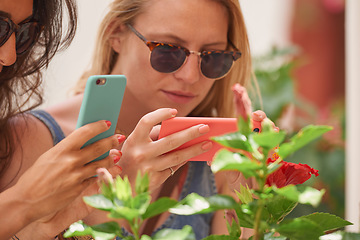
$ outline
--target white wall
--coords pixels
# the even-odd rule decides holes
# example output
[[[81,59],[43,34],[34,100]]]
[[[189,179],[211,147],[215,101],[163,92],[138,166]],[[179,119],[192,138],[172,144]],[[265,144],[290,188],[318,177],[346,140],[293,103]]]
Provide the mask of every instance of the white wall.
[[[60,102],[66,98],[68,90],[76,81],[87,66],[91,57],[98,26],[107,6],[112,0],[78,0],[79,14],[79,21],[78,30],[75,38],[70,47],[64,52],[58,54],[53,60],[45,75],[45,101],[44,106],[51,105]],[[254,54],[260,54],[270,49],[274,44],[282,46],[286,45],[288,41],[287,35],[289,19],[292,7],[292,0],[239,0],[243,10],[250,37],[250,43]]]
[[[52,61],[44,76],[45,81],[44,88],[45,89],[44,106],[51,105],[62,101],[67,97],[69,88],[73,86],[84,70],[88,65],[90,61],[95,42],[96,35],[98,27],[107,7],[111,0],[78,0],[78,27],[75,38],[69,48],[66,50],[57,54]]]
[[[345,212],[346,219],[355,225],[348,226],[347,231],[360,232],[360,191],[359,184],[360,180],[359,169],[360,169],[359,154],[358,150],[360,145],[360,127],[359,122],[360,114],[359,110],[360,94],[360,85],[359,81],[360,77],[360,70],[359,66],[360,58],[360,30],[359,26],[360,18],[360,1],[356,0],[348,0],[346,4],[346,54],[346,135],[347,139],[346,144],[346,178],[345,195],[346,193]]]

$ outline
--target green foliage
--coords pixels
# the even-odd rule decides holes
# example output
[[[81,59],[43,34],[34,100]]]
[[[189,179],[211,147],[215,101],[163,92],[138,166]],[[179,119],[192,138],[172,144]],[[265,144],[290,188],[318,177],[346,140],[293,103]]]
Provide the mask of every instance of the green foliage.
[[[257,182],[258,189],[251,189],[246,186],[240,186],[236,192],[239,202],[235,201],[232,197],[224,195],[217,195],[206,198],[194,193],[187,196],[180,202],[164,197],[152,202],[148,190],[149,180],[147,175],[142,176],[138,174],[133,192],[128,179],[117,177],[113,183],[106,184],[102,183],[101,194],[83,198],[85,202],[93,207],[109,212],[109,217],[115,219],[125,219],[130,226],[133,235],[124,237],[122,228],[114,221],[94,226],[87,226],[81,221],[73,224],[65,234],[66,237],[74,236],[91,235],[98,240],[113,239],[116,235],[126,239],[140,239],[144,240],[159,239],[172,239],[176,240],[195,239],[191,226],[186,226],[182,229],[164,229],[151,236],[139,235],[139,230],[144,220],[168,211],[174,214],[186,215],[201,214],[223,209],[229,209],[235,212],[235,219],[227,223],[229,235],[210,235],[204,240],[239,239],[242,227],[254,228],[254,235],[251,239],[281,240],[290,239],[300,240],[317,239],[345,239],[360,239],[360,234],[337,231],[351,223],[331,214],[318,212],[295,218],[287,218],[298,205],[318,206],[325,191],[304,185],[290,185],[280,188],[266,184],[267,178],[281,167],[281,162],[287,157],[296,156],[297,152],[310,146],[313,141],[332,129],[331,127],[310,125],[305,127],[289,139],[284,131],[275,132],[269,122],[262,123],[262,133],[256,133],[252,132],[249,119],[245,120],[238,118],[238,127],[240,131],[212,138],[226,148],[221,150],[215,155],[211,168],[214,173],[225,170],[239,171],[247,178],[254,177]],[[264,108],[269,118],[275,120],[279,118],[284,108],[290,103],[295,102],[290,72],[294,65],[294,62],[284,61],[284,57],[293,54],[295,49],[291,48],[283,50],[274,48],[270,54],[254,61],[256,69],[255,73],[260,83],[260,90],[264,100]],[[280,156],[274,163],[267,164],[267,158],[272,151]],[[260,103],[255,103],[255,109],[260,109]],[[331,234],[327,231],[336,231]]]

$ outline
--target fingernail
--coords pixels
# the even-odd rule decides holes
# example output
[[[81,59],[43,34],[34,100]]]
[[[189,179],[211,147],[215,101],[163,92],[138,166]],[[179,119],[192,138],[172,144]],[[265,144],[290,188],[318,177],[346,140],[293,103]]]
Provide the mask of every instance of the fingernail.
[[[120,155],[121,158],[122,154],[122,153],[119,149],[118,151]]]
[[[208,150],[212,148],[212,142],[209,141],[209,142],[204,143],[201,147],[203,150]]]
[[[118,165],[114,165],[119,169],[122,173],[122,167]]]
[[[199,133],[204,134],[202,133],[206,133],[210,131],[210,127],[208,125],[204,125],[204,124],[200,126],[199,129]]]
[[[177,110],[175,109],[170,109],[170,114],[171,112],[173,118],[174,117],[177,115]]]
[[[124,135],[118,135],[117,138],[120,145],[126,138]]]
[[[107,120],[105,121],[108,127],[110,127],[111,126],[111,122]]]
[[[120,157],[120,156],[115,155],[113,158],[115,165],[118,161],[119,163]]]

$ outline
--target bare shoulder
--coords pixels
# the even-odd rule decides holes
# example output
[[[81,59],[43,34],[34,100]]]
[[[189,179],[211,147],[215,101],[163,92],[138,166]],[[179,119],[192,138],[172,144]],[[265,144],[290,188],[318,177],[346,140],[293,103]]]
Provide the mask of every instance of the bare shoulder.
[[[30,114],[23,114],[15,117],[11,119],[12,131],[14,141],[13,146],[14,151],[12,156],[9,161],[10,163],[9,167],[2,178],[0,180],[0,187],[2,190],[4,186],[9,187],[16,183],[17,179],[30,167],[31,167],[36,160],[41,155],[53,146],[53,142],[51,134],[48,128],[39,120]]]

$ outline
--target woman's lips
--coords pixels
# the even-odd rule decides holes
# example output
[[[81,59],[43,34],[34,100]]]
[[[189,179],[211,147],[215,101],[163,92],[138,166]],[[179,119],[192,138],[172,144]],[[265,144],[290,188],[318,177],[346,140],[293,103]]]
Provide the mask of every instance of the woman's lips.
[[[172,101],[176,103],[184,104],[189,102],[195,98],[195,97],[196,96],[191,93],[182,92],[176,91],[168,91],[162,90],[163,93]]]

